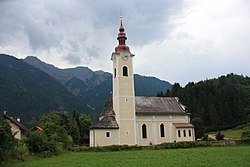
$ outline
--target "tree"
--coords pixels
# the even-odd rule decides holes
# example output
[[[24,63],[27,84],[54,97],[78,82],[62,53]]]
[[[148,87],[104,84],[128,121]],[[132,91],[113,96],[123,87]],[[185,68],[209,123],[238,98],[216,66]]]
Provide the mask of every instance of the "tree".
[[[65,149],[71,146],[73,142],[72,138],[69,134],[69,129],[68,118],[65,112],[51,112],[46,115],[43,115],[39,123],[43,130],[44,131],[32,131],[28,133],[26,142],[28,145],[30,151],[36,153],[40,153],[48,155],[58,154],[62,149]]]
[[[79,118],[79,122],[80,136],[81,136],[80,139],[80,143],[84,145],[85,144],[87,144],[87,141],[84,140],[86,136],[89,136],[89,129],[92,124],[91,118],[88,116],[84,114],[80,114]]]
[[[189,110],[193,117],[199,117],[204,125],[208,131],[213,131],[231,128],[248,121],[250,117],[250,82],[250,78],[233,74],[230,74],[226,76],[222,76],[217,79],[208,79],[204,81],[200,81],[196,83],[190,82],[183,88],[177,83],[174,84],[170,90],[166,92],[165,96],[172,97],[170,96],[175,96],[179,97],[181,103],[187,106]]]
[[[13,135],[12,134],[11,128],[8,122],[1,117],[0,118],[0,161],[2,162],[10,158],[10,157],[15,145],[15,140]]]
[[[46,115],[45,115],[41,118],[40,123],[41,126],[45,132],[46,135],[50,141],[55,141],[56,143],[60,143],[59,142],[63,144],[63,148],[67,148],[71,146],[72,144],[72,139],[69,135],[69,129],[68,118],[66,114],[67,113],[59,112],[51,112]]]
[[[158,92],[156,96],[159,97],[164,97],[162,90],[161,92]]]
[[[205,133],[205,127],[202,121],[199,117],[196,117],[192,119],[191,122],[194,126],[195,134],[195,139],[197,140],[199,138],[203,137]]]
[[[174,83],[174,84],[171,89],[171,96],[174,97],[179,97],[179,98],[183,97],[182,94],[182,89],[179,83]]]
[[[70,135],[72,136],[73,142],[75,145],[79,145],[80,138],[80,134],[79,127],[75,119],[76,118],[72,118],[72,121],[70,127]]]

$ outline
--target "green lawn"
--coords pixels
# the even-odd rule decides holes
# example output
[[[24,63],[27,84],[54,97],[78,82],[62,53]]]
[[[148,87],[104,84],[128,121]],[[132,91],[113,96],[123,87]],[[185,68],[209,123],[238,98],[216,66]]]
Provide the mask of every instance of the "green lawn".
[[[207,167],[211,166],[213,167],[222,166],[231,167],[239,166],[245,167],[250,166],[250,146],[238,146],[236,147],[219,147],[197,148],[183,149],[161,150],[128,151],[110,152],[69,152],[58,156],[54,156],[50,158],[35,158],[21,162],[15,163],[9,166],[14,167],[72,167],[89,166],[93,167],[97,166],[108,167],[114,166],[115,167],[123,166],[128,167],[133,166],[154,167],[165,166],[169,166],[173,167],[178,166],[182,167],[185,166],[202,166]]]
[[[225,137],[225,138],[234,139],[240,139],[240,138],[242,134],[242,132],[247,131],[244,129],[227,129],[229,130],[219,131],[226,136]],[[217,133],[218,132],[211,132],[208,134],[215,136]]]
[[[242,129],[238,130],[228,129],[230,130],[226,130],[222,132],[225,136],[225,138],[236,139],[240,139],[241,136],[243,131],[246,131]]]

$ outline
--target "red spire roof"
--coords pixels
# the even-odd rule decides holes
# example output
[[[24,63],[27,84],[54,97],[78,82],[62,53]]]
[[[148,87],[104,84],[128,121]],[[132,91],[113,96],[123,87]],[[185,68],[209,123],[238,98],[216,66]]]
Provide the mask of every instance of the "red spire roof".
[[[128,45],[127,47],[125,41],[127,40],[126,33],[124,33],[125,30],[122,23],[122,15],[120,18],[120,26],[118,35],[117,40],[119,41],[119,45],[115,48],[115,52],[118,53],[120,53],[122,51],[129,51],[130,53],[129,49]]]

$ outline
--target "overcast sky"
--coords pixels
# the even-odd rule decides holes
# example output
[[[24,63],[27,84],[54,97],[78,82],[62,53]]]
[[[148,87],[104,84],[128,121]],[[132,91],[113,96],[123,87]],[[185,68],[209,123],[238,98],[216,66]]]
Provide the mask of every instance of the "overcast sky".
[[[0,0],[0,53],[10,54],[20,58],[24,58],[29,55],[33,55],[46,62],[54,65],[60,68],[64,68],[80,66],[87,66],[93,70],[112,71],[110,56],[119,41],[116,40],[120,21],[119,18],[122,10],[124,27],[128,38],[127,44],[134,55],[134,72],[143,75],[150,76],[154,76],[172,83],[177,82],[184,86],[191,81],[195,82],[231,73],[241,74],[250,76],[250,0],[153,0],[107,0],[103,1],[99,0]]]

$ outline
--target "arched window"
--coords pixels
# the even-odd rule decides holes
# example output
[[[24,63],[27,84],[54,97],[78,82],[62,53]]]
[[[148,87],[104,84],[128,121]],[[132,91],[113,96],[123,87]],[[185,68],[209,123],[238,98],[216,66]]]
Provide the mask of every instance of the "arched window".
[[[128,69],[125,65],[123,68],[123,76],[128,76]]]
[[[114,78],[116,78],[116,67],[114,70]]]
[[[181,133],[179,129],[178,132],[178,137],[181,137]]]
[[[189,137],[191,137],[191,130],[189,130]]]
[[[186,137],[186,130],[184,130],[183,133],[184,137]]]
[[[160,126],[160,133],[161,137],[165,137],[165,134],[164,125],[163,122]]]
[[[144,123],[142,126],[142,138],[147,138],[147,132],[146,125]]]
[[[106,132],[106,137],[109,138],[110,136],[110,132]]]

